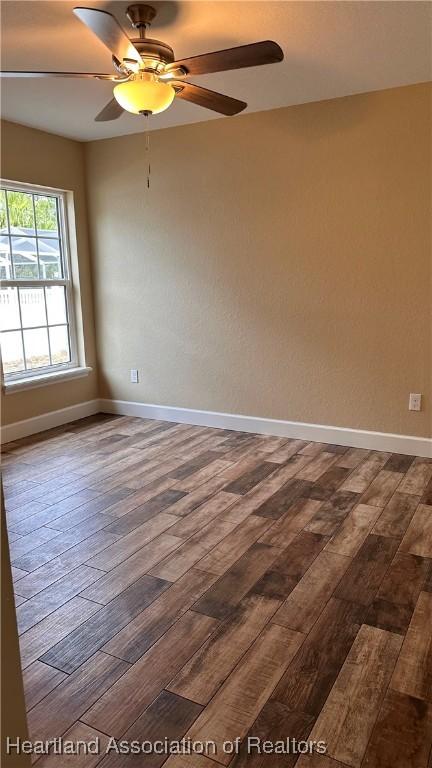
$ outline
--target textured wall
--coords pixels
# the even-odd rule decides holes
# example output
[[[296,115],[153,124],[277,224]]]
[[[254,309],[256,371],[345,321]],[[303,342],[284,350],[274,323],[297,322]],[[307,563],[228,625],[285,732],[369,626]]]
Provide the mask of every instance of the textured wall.
[[[0,479],[1,527],[1,574],[2,588],[1,611],[1,665],[2,673],[1,696],[1,728],[2,732],[1,757],[2,764],[10,768],[31,768],[31,756],[24,754],[19,755],[12,753],[8,755],[6,751],[6,737],[8,736],[15,740],[18,737],[24,740],[28,738],[28,734],[18,636],[13,587],[6,520],[3,497],[3,489]]]
[[[144,134],[86,144],[101,395],[107,397],[423,436],[431,433],[430,203],[431,199],[430,135],[431,127],[430,85],[418,85],[153,132],[151,136],[152,181],[150,193],[145,189]],[[411,414],[407,408],[409,391],[424,393],[424,411]],[[140,368],[141,384],[128,384],[131,367]]]
[[[81,297],[82,317],[86,363],[91,367],[96,365],[93,313],[85,188],[84,146],[80,143],[2,120],[1,127],[2,164],[1,173],[3,179],[32,183],[72,191],[74,196],[76,227],[76,246],[78,257]],[[97,397],[97,378],[95,370],[89,377],[7,395],[2,400],[2,422],[6,424],[25,419],[92,399]]]

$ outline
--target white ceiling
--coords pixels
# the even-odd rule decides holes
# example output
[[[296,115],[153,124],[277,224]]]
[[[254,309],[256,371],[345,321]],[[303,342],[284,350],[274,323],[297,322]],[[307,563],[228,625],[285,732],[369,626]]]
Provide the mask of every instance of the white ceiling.
[[[185,0],[179,2],[154,2],[159,10],[149,35],[169,43],[178,58],[265,39],[275,39],[284,50],[285,60],[279,64],[191,78],[195,82],[246,101],[251,112],[432,80],[431,36],[432,2],[313,2],[254,0],[223,1]],[[74,5],[103,8],[113,13],[133,37],[136,33],[130,28],[124,13],[128,2],[93,2],[89,0],[22,1],[4,0],[2,4],[2,69],[86,71],[112,72],[110,53],[72,13]],[[2,116],[7,119],[84,141],[144,131],[144,122],[140,116],[125,115],[113,122],[95,124],[94,117],[111,97],[111,83],[92,80],[24,79],[2,81]],[[154,129],[212,119],[219,115],[177,99],[168,111],[152,119]]]

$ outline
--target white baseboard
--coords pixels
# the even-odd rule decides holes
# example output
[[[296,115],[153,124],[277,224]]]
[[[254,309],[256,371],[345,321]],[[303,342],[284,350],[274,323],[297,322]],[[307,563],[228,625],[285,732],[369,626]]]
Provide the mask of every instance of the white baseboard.
[[[12,423],[1,428],[1,440],[3,444],[65,424],[100,412],[100,404],[98,399],[95,399],[50,412],[31,418]]]
[[[7,425],[2,428],[2,443],[6,443],[101,412],[132,416],[240,431],[336,444],[354,447],[426,457],[432,457],[432,439],[403,435],[305,423],[199,410],[117,400],[99,400],[96,399]]]
[[[432,457],[432,439],[403,435],[305,423],[199,410],[117,400],[100,400],[100,408],[102,412],[197,425],[285,437],[390,452],[427,457]]]

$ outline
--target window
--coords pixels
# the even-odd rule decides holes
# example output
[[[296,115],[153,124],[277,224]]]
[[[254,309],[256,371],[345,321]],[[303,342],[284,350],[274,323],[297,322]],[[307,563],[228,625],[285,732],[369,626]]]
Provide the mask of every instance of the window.
[[[45,188],[7,182],[2,182],[0,193],[0,278],[2,282],[0,290],[0,335],[3,369],[6,383],[63,370],[77,366],[76,342],[74,330],[72,292],[66,221],[65,193]]]

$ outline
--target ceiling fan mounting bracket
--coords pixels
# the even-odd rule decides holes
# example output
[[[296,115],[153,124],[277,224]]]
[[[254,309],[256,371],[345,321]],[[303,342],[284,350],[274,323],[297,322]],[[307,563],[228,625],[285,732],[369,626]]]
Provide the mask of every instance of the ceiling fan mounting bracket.
[[[139,3],[128,6],[126,13],[127,17],[134,28],[139,30],[144,29],[144,30],[150,25],[157,13],[156,9],[151,5],[140,3]]]
[[[119,61],[115,55],[112,55],[112,57],[113,65],[117,72],[124,78],[129,77],[132,73],[133,70],[129,69],[125,64]]]

